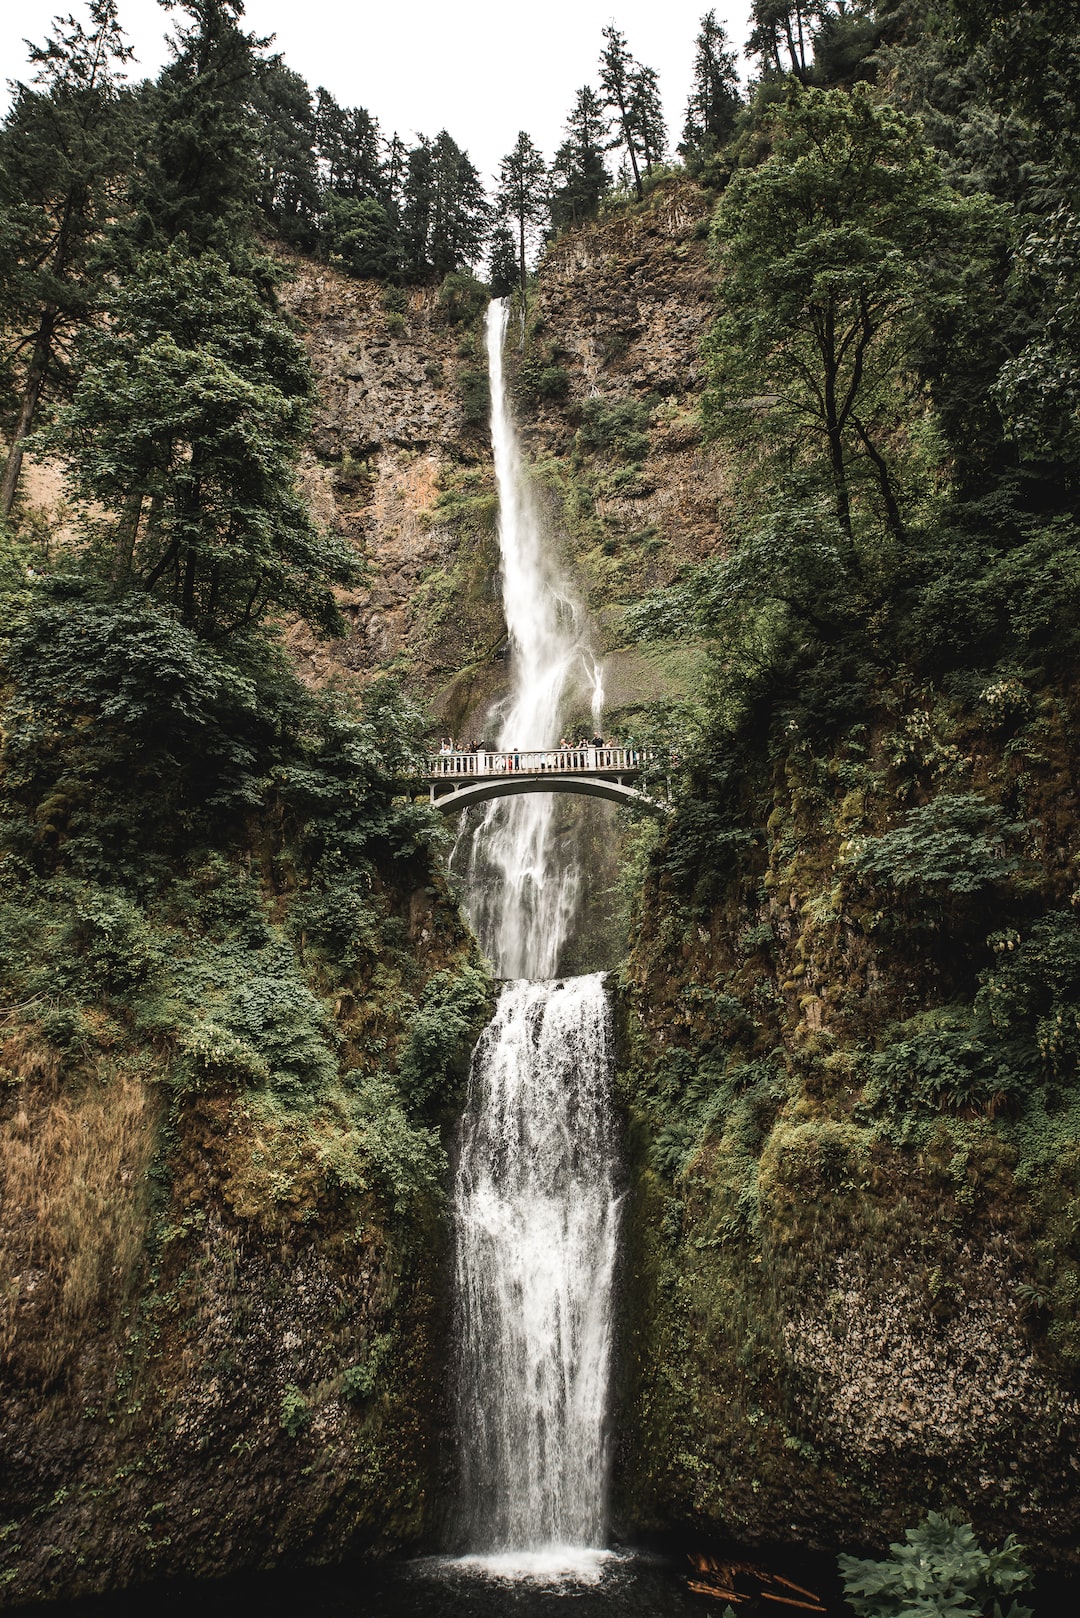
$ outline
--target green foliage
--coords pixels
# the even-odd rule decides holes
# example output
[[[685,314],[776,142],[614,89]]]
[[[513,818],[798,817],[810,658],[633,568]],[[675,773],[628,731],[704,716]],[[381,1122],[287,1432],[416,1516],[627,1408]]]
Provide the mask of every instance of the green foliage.
[[[1030,1618],[1034,1610],[1016,1598],[1032,1586],[1032,1574],[1023,1564],[1024,1549],[1011,1534],[998,1550],[985,1551],[978,1541],[971,1526],[932,1511],[918,1527],[906,1530],[904,1541],[891,1543],[889,1559],[878,1562],[841,1555],[838,1560],[847,1600],[859,1618],[940,1618],[943,1614],[966,1618]]]
[[[773,153],[761,166],[738,172],[725,192],[713,223],[722,313],[706,344],[709,384],[705,405],[706,426],[716,435],[758,438],[818,470],[845,530],[851,530],[853,482],[869,476],[889,527],[897,537],[904,526],[887,429],[902,407],[916,325],[956,296],[948,253],[958,248],[977,256],[976,229],[986,238],[993,228],[990,208],[951,194],[917,124],[857,86],[852,92],[810,90],[792,95],[775,119]]]
[[[609,122],[600,99],[588,85],[577,90],[575,104],[568,117],[565,129],[565,139],[556,152],[551,171],[551,218],[553,227],[557,230],[595,216],[602,200],[611,187],[611,180],[604,162],[604,153],[608,146]]]
[[[68,461],[75,493],[84,503],[98,503],[114,514],[90,556],[97,570],[165,599],[202,635],[229,634],[277,609],[298,612],[327,634],[342,627],[331,586],[358,577],[355,556],[343,542],[317,530],[294,482],[300,437],[307,425],[312,385],[302,344],[213,253],[196,260],[175,249],[149,259],[110,301],[108,322],[83,333],[79,381],[72,403],[59,416],[45,443]]]
[[[632,462],[643,460],[648,450],[647,432],[652,422],[654,407],[649,401],[630,398],[613,399],[605,395],[584,400],[580,407],[580,422],[575,437],[575,447],[578,452],[605,454]]]
[[[400,261],[400,243],[395,222],[384,207],[372,197],[361,198],[330,196],[322,223],[323,244],[330,262],[358,278],[390,279],[397,273]]]
[[[398,1065],[398,1080],[411,1105],[422,1106],[449,1099],[466,1075],[477,1026],[483,1012],[490,1006],[490,983],[486,974],[475,968],[465,968],[453,975],[443,972],[435,974],[426,985],[420,1008],[411,1023],[409,1036]]]
[[[130,242],[133,255],[181,242],[193,253],[212,251],[241,271],[253,267],[253,233],[257,212],[260,165],[258,121],[255,112],[265,44],[239,26],[243,0],[174,0],[174,8],[186,12],[191,21],[179,24],[169,40],[171,57],[156,82],[145,88],[140,116],[144,126],[129,190],[130,218],[124,220],[120,234]]]
[[[376,1336],[370,1344],[365,1358],[362,1363],[347,1368],[342,1377],[342,1392],[347,1399],[359,1403],[371,1397],[377,1387],[383,1366],[393,1347],[394,1339],[390,1334],[383,1333]]]
[[[995,1113],[1006,1105],[1014,1114],[1021,1105],[1059,1106],[1080,1073],[1080,922],[1068,912],[1052,911],[1033,924],[1024,936],[1015,929],[990,936],[995,961],[981,973],[973,1005],[941,1007],[924,1012],[892,1031],[892,1039],[880,1052],[865,1059],[866,1104],[898,1119],[935,1109]]]
[[[491,406],[490,384],[487,371],[467,369],[459,372],[457,380],[459,394],[461,399],[464,423],[470,426],[483,426],[489,421]]]
[[[289,1383],[286,1387],[281,1398],[279,1414],[279,1424],[292,1439],[296,1439],[311,1425],[313,1414],[310,1404],[296,1385]]]
[[[1000,807],[973,793],[941,793],[928,804],[909,813],[901,825],[877,837],[862,839],[852,856],[851,865],[860,874],[895,889],[938,896],[965,897],[1005,881],[1018,870],[1019,858],[1006,852],[1005,843],[1023,833],[1025,823],[1008,821]]]
[[[453,271],[444,278],[438,293],[438,308],[450,326],[473,326],[487,307],[489,296],[488,289],[469,272]]]
[[[129,99],[121,93],[122,66],[131,56],[118,21],[116,0],[89,0],[89,32],[73,17],[57,18],[45,45],[31,47],[31,60],[37,69],[33,87],[14,84],[13,103],[0,131],[0,422],[13,430],[0,493],[0,517],[10,514],[19,478],[24,443],[42,409],[64,393],[70,382],[68,354],[74,330],[100,299],[104,232],[115,214],[118,180],[130,151]]]

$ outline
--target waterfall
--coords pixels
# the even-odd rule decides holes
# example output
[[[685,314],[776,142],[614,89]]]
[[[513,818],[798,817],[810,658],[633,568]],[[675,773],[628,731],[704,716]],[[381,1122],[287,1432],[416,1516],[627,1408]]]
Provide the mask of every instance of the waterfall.
[[[601,1548],[606,1532],[606,1404],[612,1336],[612,1288],[619,1206],[614,1173],[610,1015],[601,974],[557,980],[558,962],[574,918],[580,864],[556,839],[553,795],[531,794],[494,801],[473,836],[467,879],[469,913],[504,985],[496,1012],[473,1054],[454,1194],[459,1339],[458,1420],[462,1481],[459,1529],[471,1552],[537,1559],[544,1570],[578,1564],[582,1548]],[[550,552],[524,469],[506,393],[502,353],[509,310],[497,300],[488,315],[488,351],[505,613],[511,650],[512,691],[489,720],[501,750],[555,747],[568,691],[586,692],[598,727],[604,690],[585,615]]]
[[[550,553],[531,487],[525,473],[506,390],[503,352],[509,308],[503,299],[490,305],[487,327],[487,350],[492,402],[491,432],[499,505],[499,532],[504,608],[511,652],[512,688],[508,699],[491,718],[499,750],[550,748],[559,743],[564,701],[574,685],[588,692],[595,726],[599,725],[603,696],[601,667],[593,653],[587,617]],[[493,801],[473,838],[468,882],[471,915],[484,948],[504,978],[551,978],[558,972],[561,951],[573,920],[579,885],[577,861],[554,859],[552,847],[556,805],[552,795],[534,794]]]
[[[613,1128],[609,1096],[610,1014],[600,974],[559,983],[518,982],[506,988],[474,1058],[458,1178],[458,1292],[463,1341],[460,1406],[466,1522],[475,1550],[532,1550],[555,1545],[596,1546],[604,1542],[605,1408],[611,1333],[610,1301],[618,1211],[611,1152]]]

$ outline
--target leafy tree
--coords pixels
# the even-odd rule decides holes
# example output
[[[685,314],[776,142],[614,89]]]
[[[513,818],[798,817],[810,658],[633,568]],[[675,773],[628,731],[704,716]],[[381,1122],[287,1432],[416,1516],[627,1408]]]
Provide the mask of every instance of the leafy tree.
[[[731,139],[741,103],[736,55],[732,48],[724,25],[717,22],[715,10],[709,10],[701,20],[701,29],[696,42],[693,85],[687,108],[682,141],[678,149],[690,161],[711,157]]]
[[[71,17],[59,22],[43,46],[31,46],[31,60],[38,69],[33,87],[15,84],[13,104],[0,135],[0,314],[9,334],[1,363],[15,395],[10,444],[0,488],[0,515],[9,515],[17,488],[25,444],[44,397],[64,380],[66,344],[96,293],[100,267],[100,236],[117,206],[115,181],[124,157],[119,68],[131,57],[118,22],[115,0],[89,0],[90,30]]]
[[[258,108],[261,78],[266,66],[262,53],[267,43],[240,29],[244,0],[158,0],[167,11],[185,11],[191,22],[179,25],[170,40],[171,59],[149,91],[146,112],[147,125],[131,186],[131,201],[135,216],[131,232],[136,253],[150,246],[158,250],[183,237],[195,253],[211,249],[235,265],[248,262],[259,197],[261,159]]]
[[[594,217],[603,197],[611,187],[611,178],[604,161],[604,154],[608,147],[609,124],[603,104],[590,86],[580,88],[565,127],[565,139],[556,152],[551,171],[551,220],[556,230]]]
[[[401,247],[396,221],[382,204],[370,197],[359,199],[331,194],[328,200],[322,226],[322,235],[328,259],[357,277],[392,281],[399,275]]]
[[[526,132],[520,131],[514,148],[501,162],[499,183],[496,193],[496,206],[498,218],[513,223],[517,233],[519,287],[524,300],[526,285],[526,256],[528,239],[531,231],[545,216],[547,209],[547,172],[543,157]]]
[[[44,441],[69,464],[71,482],[78,499],[101,506],[112,515],[92,526],[92,558],[121,586],[141,589],[169,601],[184,623],[208,638],[232,633],[276,610],[299,613],[328,634],[341,624],[330,586],[355,576],[355,561],[347,548],[317,531],[293,481],[299,442],[307,423],[311,382],[302,345],[256,295],[249,282],[233,275],[215,253],[194,260],[175,247],[163,255],[149,255],[108,304],[106,324],[86,331],[80,346],[81,376],[73,398]]]
[[[773,155],[756,169],[739,173],[724,194],[714,225],[723,312],[708,341],[709,390],[705,407],[710,430],[757,433],[785,448],[825,459],[840,527],[850,535],[852,474],[866,469],[877,488],[886,522],[897,538],[904,529],[887,437],[902,405],[914,330],[933,308],[946,308],[955,292],[946,250],[976,252],[974,224],[987,221],[990,207],[951,194],[915,122],[887,106],[876,106],[863,86],[851,92],[809,90],[795,95],[775,119]]]

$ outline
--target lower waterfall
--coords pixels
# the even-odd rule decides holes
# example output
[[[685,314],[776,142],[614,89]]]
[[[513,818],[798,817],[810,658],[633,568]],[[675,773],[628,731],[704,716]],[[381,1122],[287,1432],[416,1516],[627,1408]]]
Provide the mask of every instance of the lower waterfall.
[[[518,982],[503,988],[496,1015],[475,1050],[454,1199],[458,1238],[457,1282],[462,1341],[458,1410],[462,1437],[465,1525],[472,1548],[484,1552],[601,1545],[605,1531],[605,1404],[612,1335],[611,1300],[618,1217],[612,1162],[613,1121],[609,1095],[611,1052],[610,1013],[600,974],[557,982]]]
[[[473,1056],[454,1192],[458,1339],[457,1427],[462,1479],[457,1532],[467,1552],[555,1569],[576,1565],[605,1545],[607,1478],[606,1410],[613,1328],[612,1291],[619,1209],[615,1178],[615,1122],[611,1103],[612,1031],[602,975],[556,977],[580,889],[574,848],[556,840],[553,796],[539,793],[495,801],[470,833],[466,903],[482,945],[507,985]],[[521,459],[502,366],[508,307],[497,299],[488,314],[488,350],[504,603],[511,653],[511,690],[485,721],[507,749],[555,745],[569,694],[586,692],[596,728],[604,689],[588,623],[546,540]]]

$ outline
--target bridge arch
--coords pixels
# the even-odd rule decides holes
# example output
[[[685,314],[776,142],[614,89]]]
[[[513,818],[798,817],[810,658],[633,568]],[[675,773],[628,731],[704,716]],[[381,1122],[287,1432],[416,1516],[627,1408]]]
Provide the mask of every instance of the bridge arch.
[[[665,815],[671,811],[667,804],[621,782],[604,778],[549,772],[541,775],[513,774],[477,780],[437,795],[432,783],[431,805],[443,813],[451,813],[498,798],[540,792],[555,792],[583,795],[635,806],[653,814]]]

